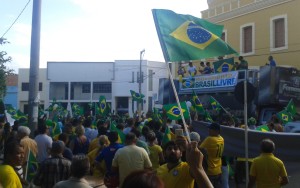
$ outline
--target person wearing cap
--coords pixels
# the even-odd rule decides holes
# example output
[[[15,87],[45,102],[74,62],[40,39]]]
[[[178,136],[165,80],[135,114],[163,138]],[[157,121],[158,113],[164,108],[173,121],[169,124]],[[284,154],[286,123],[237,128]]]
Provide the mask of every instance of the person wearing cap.
[[[52,143],[51,154],[51,158],[45,159],[41,164],[33,181],[34,184],[41,187],[42,188],[52,188],[57,182],[68,179],[70,177],[71,169],[71,161],[70,161],[62,156],[63,151],[65,146],[64,142],[60,141],[56,141]]]
[[[222,159],[224,147],[224,140],[222,136],[220,134],[220,124],[216,123],[211,123],[208,127],[209,131],[209,135],[203,141],[200,146],[200,148],[206,149],[207,153],[207,161],[208,163],[207,174],[214,187],[217,188],[221,187],[221,183],[222,175],[221,177],[222,171],[221,169],[222,165]]]
[[[286,170],[284,164],[279,158],[275,157],[273,153],[275,149],[275,143],[270,139],[263,139],[260,144],[261,154],[253,160],[250,170],[250,176],[248,186],[248,188],[253,188],[255,183],[256,184],[256,188],[280,188],[280,187],[288,184],[289,182]]]

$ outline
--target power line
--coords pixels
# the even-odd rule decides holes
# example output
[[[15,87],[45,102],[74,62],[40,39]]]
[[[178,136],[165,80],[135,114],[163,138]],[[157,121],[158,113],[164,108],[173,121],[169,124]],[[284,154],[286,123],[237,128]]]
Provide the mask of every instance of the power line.
[[[28,1],[22,10],[14,21],[11,25],[4,33],[2,36],[3,37],[0,37],[1,38],[3,38],[7,33],[13,26],[22,14],[30,2],[32,0],[28,0]]]

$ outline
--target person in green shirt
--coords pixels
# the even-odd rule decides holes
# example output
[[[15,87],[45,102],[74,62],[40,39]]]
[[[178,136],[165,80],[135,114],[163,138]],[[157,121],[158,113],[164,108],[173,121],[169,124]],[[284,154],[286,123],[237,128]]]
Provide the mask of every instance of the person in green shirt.
[[[247,70],[248,68],[248,63],[246,60],[245,61],[243,56],[239,56],[239,60],[240,62],[237,69],[240,70]]]

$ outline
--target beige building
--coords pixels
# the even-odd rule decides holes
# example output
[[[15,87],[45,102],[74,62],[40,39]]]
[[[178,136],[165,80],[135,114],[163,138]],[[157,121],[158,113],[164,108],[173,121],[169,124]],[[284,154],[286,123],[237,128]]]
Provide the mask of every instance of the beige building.
[[[201,12],[202,14],[202,18],[217,24],[224,25],[224,30],[222,38],[228,43],[247,60],[250,66],[260,66],[265,65],[268,61],[268,56],[272,55],[279,66],[294,66],[300,69],[300,64],[298,61],[300,58],[300,26],[299,21],[300,13],[299,9],[300,5],[300,0],[207,0],[209,8]],[[234,59],[238,62],[238,57]]]

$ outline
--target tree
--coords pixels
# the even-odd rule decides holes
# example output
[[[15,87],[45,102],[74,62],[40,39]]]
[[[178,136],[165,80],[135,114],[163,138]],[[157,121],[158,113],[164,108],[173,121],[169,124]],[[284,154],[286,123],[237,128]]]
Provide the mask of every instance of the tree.
[[[6,67],[6,63],[12,62],[11,61],[12,59],[9,55],[7,58],[7,52],[4,51],[0,51],[0,99],[3,99],[5,97],[6,93],[6,80],[7,76],[13,73],[13,70]],[[3,45],[9,43],[5,38],[0,38],[0,45]]]

